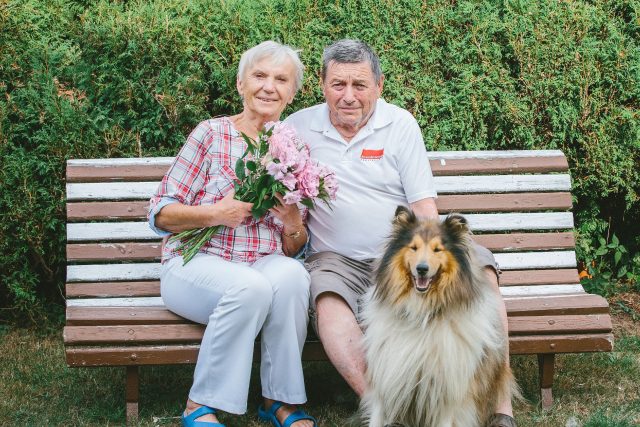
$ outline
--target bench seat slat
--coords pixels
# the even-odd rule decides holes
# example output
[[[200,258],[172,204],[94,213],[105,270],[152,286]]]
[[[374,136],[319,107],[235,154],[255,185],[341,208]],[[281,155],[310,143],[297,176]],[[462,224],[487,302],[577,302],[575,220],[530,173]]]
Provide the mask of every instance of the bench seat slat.
[[[522,212],[552,210],[570,210],[572,201],[570,193],[566,192],[550,193],[524,193],[449,195],[444,195],[437,198],[438,210],[443,214],[453,212],[465,213],[498,212]],[[143,201],[111,202],[79,202],[67,204],[67,220],[71,222],[78,222],[90,220],[146,220],[149,204],[147,199]]]
[[[126,261],[159,260],[161,253],[161,245],[158,241],[149,243],[145,242],[93,243],[86,244],[80,243],[67,245],[66,257],[69,262],[90,261]],[[502,252],[506,251],[567,249],[575,246],[573,234],[569,232],[562,232],[558,233],[523,233],[478,235],[473,239],[481,245],[494,252]]]
[[[148,344],[199,343],[204,333],[205,325],[193,324],[174,324],[170,325],[114,325],[92,326],[65,326],[63,334],[64,340],[67,345],[88,345],[121,343],[126,345],[135,344]],[[596,333],[610,332],[612,328],[611,319],[606,315],[596,314],[592,315],[520,316],[522,317],[509,318],[509,332],[511,336],[524,335]]]
[[[67,299],[66,303],[68,307],[165,307],[161,297],[121,297],[99,298],[87,298]],[[507,286],[499,288],[504,298],[517,298],[535,296],[573,294],[580,294],[585,292],[580,284],[555,284],[553,285],[517,286]]]
[[[66,358],[68,366],[119,366],[142,365],[179,364],[192,364],[196,362],[199,349],[199,345],[170,345],[164,346],[101,347],[66,347]],[[572,353],[579,352],[611,351],[613,344],[613,335],[609,333],[595,334],[536,336],[520,336],[510,337],[510,354]],[[303,359],[308,361],[315,360],[328,360],[319,341],[306,342],[303,351]],[[255,354],[260,352],[254,349],[254,360],[258,360]]]
[[[67,324],[72,326],[91,325],[154,324],[168,324],[193,323],[171,312],[164,307],[77,307],[69,306],[66,310]],[[590,314],[608,315],[608,305],[605,298],[587,293],[579,295],[546,297],[510,298],[505,300],[506,309],[509,317],[526,316],[583,315]]]
[[[606,333],[604,334],[564,335],[544,335],[520,336],[510,337],[509,342],[509,350],[510,354],[543,354],[572,353],[597,352],[607,352],[612,350],[614,337],[612,333]]]
[[[571,187],[569,174],[537,174],[535,175],[486,175],[464,176],[435,176],[434,181],[438,194],[502,193],[515,192],[570,191]],[[159,183],[155,181],[144,181],[132,185],[128,182],[68,183],[66,189],[68,201],[98,200],[141,200],[148,199],[154,195]]]

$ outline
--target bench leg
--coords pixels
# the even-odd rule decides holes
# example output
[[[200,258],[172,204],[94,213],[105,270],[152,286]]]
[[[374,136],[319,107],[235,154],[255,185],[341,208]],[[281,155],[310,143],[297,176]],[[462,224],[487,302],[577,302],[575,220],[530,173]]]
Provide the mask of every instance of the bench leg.
[[[543,410],[550,409],[553,404],[552,390],[554,371],[555,354],[538,354],[539,376],[541,399],[541,405]]]
[[[126,424],[131,425],[137,422],[138,416],[139,386],[139,371],[138,366],[126,366],[126,389],[125,393],[126,407]]]

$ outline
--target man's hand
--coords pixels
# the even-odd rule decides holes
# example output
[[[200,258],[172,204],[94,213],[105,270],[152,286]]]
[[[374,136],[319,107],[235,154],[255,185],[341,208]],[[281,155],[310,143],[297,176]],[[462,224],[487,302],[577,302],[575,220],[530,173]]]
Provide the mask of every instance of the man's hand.
[[[289,205],[285,204],[283,197],[279,194],[274,195],[280,203],[269,210],[272,214],[282,222],[284,227],[285,233],[292,233],[302,229],[303,225],[299,209],[295,203]]]

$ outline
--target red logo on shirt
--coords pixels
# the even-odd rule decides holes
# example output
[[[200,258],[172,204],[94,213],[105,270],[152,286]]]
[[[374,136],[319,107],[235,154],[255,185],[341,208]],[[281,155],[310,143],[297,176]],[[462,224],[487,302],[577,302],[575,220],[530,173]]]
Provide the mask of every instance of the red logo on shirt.
[[[384,149],[363,149],[361,155],[361,160],[377,160],[382,158],[384,153]]]

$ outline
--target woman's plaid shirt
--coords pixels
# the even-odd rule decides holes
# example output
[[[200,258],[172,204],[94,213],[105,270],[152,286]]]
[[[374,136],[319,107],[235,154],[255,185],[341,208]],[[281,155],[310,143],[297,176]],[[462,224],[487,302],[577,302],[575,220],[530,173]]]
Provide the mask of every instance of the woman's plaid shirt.
[[[234,171],[235,163],[243,154],[247,147],[241,135],[234,127],[230,119],[226,117],[205,120],[193,130],[168,171],[163,178],[154,197],[150,201],[150,205],[148,217],[151,228],[159,234],[165,237],[162,256],[162,262],[179,255],[176,249],[180,242],[169,242],[168,238],[171,234],[155,227],[154,222],[155,216],[160,209],[168,204],[177,202],[187,205],[202,205],[213,204],[220,200],[233,189],[233,183],[236,178]],[[264,256],[271,254],[282,254],[281,234],[283,230],[281,222],[270,213],[256,221],[251,217],[235,228],[223,227],[201,248],[200,252],[219,256],[230,261],[251,263]]]

